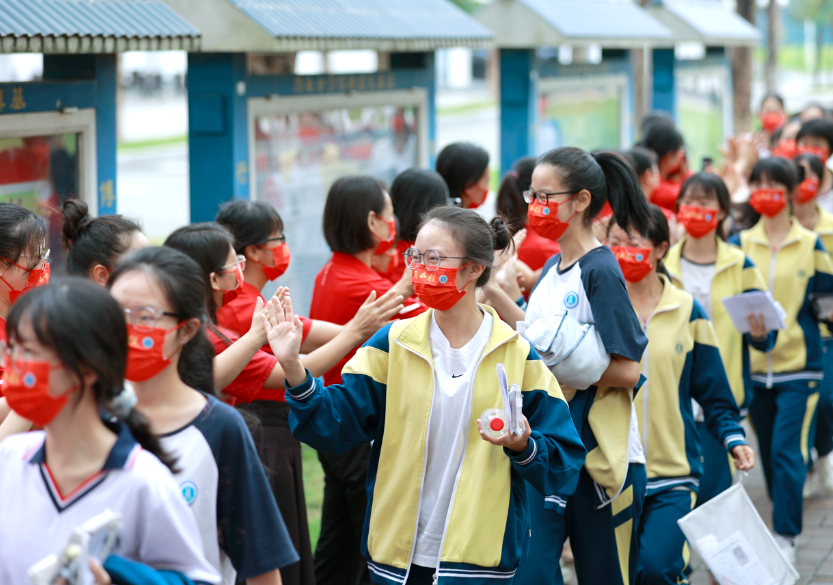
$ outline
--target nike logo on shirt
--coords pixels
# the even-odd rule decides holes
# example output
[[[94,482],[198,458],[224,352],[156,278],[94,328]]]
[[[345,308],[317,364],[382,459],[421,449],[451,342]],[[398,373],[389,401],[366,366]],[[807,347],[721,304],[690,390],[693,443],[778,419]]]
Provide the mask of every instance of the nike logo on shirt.
[[[454,378],[458,378],[464,375],[465,374],[461,374],[457,375],[452,375],[453,380]]]

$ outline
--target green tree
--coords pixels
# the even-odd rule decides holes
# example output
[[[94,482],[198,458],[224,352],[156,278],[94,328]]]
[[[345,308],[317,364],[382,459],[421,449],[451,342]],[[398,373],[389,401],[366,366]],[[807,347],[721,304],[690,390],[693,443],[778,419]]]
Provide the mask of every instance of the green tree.
[[[481,8],[483,5],[482,3],[476,0],[449,0],[456,5],[464,11],[470,14],[472,14]]]

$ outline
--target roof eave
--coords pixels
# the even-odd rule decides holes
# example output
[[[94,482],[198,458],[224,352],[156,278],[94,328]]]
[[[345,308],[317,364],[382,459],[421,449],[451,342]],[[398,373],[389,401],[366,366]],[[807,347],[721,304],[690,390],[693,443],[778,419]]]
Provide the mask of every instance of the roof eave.
[[[671,30],[674,35],[674,40],[680,42],[699,42],[707,46],[756,46],[760,41],[760,35],[756,32],[755,36],[719,36],[702,33],[678,15],[663,6],[653,6],[648,8],[650,14]]]
[[[74,35],[44,36],[39,35],[25,36],[0,35],[0,53],[82,54],[118,53],[128,51],[155,51],[182,50],[192,52],[200,52],[201,42],[200,36],[152,37],[81,36]]]

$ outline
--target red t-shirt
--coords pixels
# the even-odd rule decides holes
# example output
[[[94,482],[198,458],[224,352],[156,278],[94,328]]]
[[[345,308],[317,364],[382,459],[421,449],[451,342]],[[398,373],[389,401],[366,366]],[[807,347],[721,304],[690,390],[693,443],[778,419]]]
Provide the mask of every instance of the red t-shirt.
[[[534,271],[542,268],[548,259],[560,251],[560,247],[557,241],[550,240],[539,235],[529,226],[526,227],[527,233],[526,238],[518,249],[518,259],[523,262]]]
[[[4,318],[0,318],[0,338],[3,342],[7,342],[6,322]],[[3,381],[2,383],[3,370],[2,366],[5,360],[5,356],[0,356],[0,397],[4,396],[3,391]]]
[[[694,173],[688,172],[682,178],[679,182],[672,182],[662,178],[659,185],[652,194],[650,198],[650,202],[673,213],[676,211],[676,204],[681,188],[683,182],[690,177]]]
[[[328,321],[342,326],[351,320],[372,291],[376,291],[377,297],[384,295],[394,284],[351,255],[335,252],[331,259],[316,276],[310,311],[310,318]],[[341,372],[344,366],[355,353],[355,347],[333,368],[324,375],[325,385],[342,383]],[[393,318],[408,318],[416,316],[428,309],[413,296],[405,301],[405,308],[414,307]]]
[[[285,390],[262,388],[277,363],[277,359],[272,355],[259,350],[238,376],[226,387],[222,390],[226,402],[233,405],[239,403],[249,403],[255,400],[269,400],[285,402]],[[206,328],[207,337],[214,347],[215,356],[226,350],[230,346],[210,328]],[[229,330],[222,327],[217,327],[233,344],[240,338]]]
[[[248,283],[244,282],[240,289],[237,297],[229,303],[224,303],[216,312],[218,324],[239,336],[243,335],[248,332],[251,326],[253,312],[258,298],[266,301],[255,287]],[[303,327],[302,340],[306,339],[312,326],[313,320],[304,317],[300,317]],[[272,354],[271,347],[267,344],[261,349],[268,353]]]

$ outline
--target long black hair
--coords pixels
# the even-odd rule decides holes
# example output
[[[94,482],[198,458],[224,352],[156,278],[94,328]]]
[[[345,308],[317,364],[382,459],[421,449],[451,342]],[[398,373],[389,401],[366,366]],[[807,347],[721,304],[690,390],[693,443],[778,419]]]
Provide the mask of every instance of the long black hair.
[[[44,244],[46,229],[46,222],[40,215],[19,205],[8,203],[0,203],[0,265],[7,267],[12,263],[21,264],[19,260],[21,255],[27,253],[27,249],[40,251]]]
[[[684,140],[682,134],[675,128],[673,122],[657,122],[646,129],[640,142],[639,145],[655,152],[660,160],[667,154],[678,150],[684,146]]]
[[[436,160],[436,170],[444,178],[452,198],[460,198],[467,187],[477,183],[483,175],[489,163],[489,156],[486,150],[476,145],[466,142],[458,142],[450,144],[443,148]]]
[[[263,245],[273,233],[283,232],[284,226],[282,219],[274,207],[263,201],[233,200],[221,206],[214,221],[229,230],[234,240],[234,248],[238,254],[245,254],[246,247],[250,245]]]
[[[323,227],[325,238],[332,251],[348,254],[356,254],[375,247],[377,243],[368,225],[368,217],[370,210],[380,217],[386,204],[382,185],[372,177],[364,175],[344,176],[335,181],[329,190],[324,210]]]
[[[648,228],[648,205],[635,172],[627,161],[619,153],[603,151],[590,153],[575,147],[562,147],[550,151],[539,157],[536,166],[545,164],[554,167],[565,189],[574,194],[585,188],[591,195],[591,203],[585,215],[585,225],[590,225],[593,219],[601,210],[605,202],[610,203],[617,224],[627,232],[632,227],[641,233]]]
[[[12,307],[7,320],[8,337],[13,345],[19,340],[21,322],[29,320],[39,343],[55,351],[64,366],[81,380],[87,371],[95,372],[97,379],[91,388],[100,407],[120,416],[138,443],[173,471],[176,459],[163,450],[143,415],[135,408],[124,414],[110,405],[125,387],[124,375],[127,358],[127,335],[124,312],[106,290],[85,278],[68,277],[35,289],[22,296]],[[105,421],[107,427],[116,432],[114,426]]]
[[[110,289],[120,277],[129,272],[144,272],[154,277],[165,293],[175,313],[181,321],[196,318],[201,322],[200,330],[190,341],[183,346],[178,364],[178,374],[182,381],[189,386],[208,394],[215,394],[213,371],[214,349],[205,334],[205,327],[208,320],[202,271],[196,262],[183,253],[172,248],[163,246],[142,249],[119,263],[107,283]]]
[[[754,183],[759,182],[766,177],[771,181],[783,184],[787,189],[787,195],[790,200],[797,185],[797,177],[794,164],[787,159],[780,157],[770,157],[761,159],[753,166],[749,182]]]
[[[433,221],[440,223],[450,234],[462,251],[464,257],[479,264],[484,265],[485,269],[476,282],[476,287],[482,287],[488,282],[494,261],[495,251],[500,251],[511,247],[513,243],[511,235],[501,216],[495,217],[488,223],[474,210],[448,206],[433,208],[425,215],[419,229]]]
[[[813,172],[822,181],[824,169],[825,168],[824,164],[816,155],[808,153],[797,155],[793,161],[795,165],[797,184],[802,182],[806,177],[805,168],[799,163],[806,161]]]
[[[528,210],[528,205],[523,197],[523,192],[530,189],[532,174],[536,165],[536,159],[532,157],[523,157],[514,163],[513,168],[505,174],[498,191],[496,205],[498,211],[506,220],[512,234],[524,227]]]
[[[392,202],[395,215],[399,222],[398,239],[410,242],[414,241],[423,214],[435,207],[449,204],[449,189],[442,177],[437,172],[426,169],[412,168],[402,172],[394,179],[389,192]]]
[[[67,257],[67,269],[69,274],[87,277],[94,266],[98,264],[112,270],[126,250],[130,248],[132,235],[141,231],[141,227],[137,222],[120,215],[110,215],[95,217],[89,216],[87,203],[77,199],[69,199],[62,205],[63,223],[63,246],[69,251]]]

